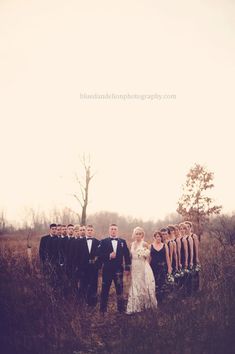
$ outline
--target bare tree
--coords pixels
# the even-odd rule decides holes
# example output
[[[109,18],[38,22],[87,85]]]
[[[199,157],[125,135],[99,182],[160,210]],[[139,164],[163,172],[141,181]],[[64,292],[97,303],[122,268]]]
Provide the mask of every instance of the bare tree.
[[[86,156],[85,153],[80,161],[82,166],[83,172],[83,176],[79,173],[75,173],[75,178],[77,183],[79,187],[79,191],[78,192],[73,194],[74,198],[76,199],[79,204],[81,208],[81,214],[79,214],[79,222],[83,225],[87,224],[86,223],[87,217],[87,208],[89,201],[89,191],[90,183],[93,177],[94,177],[94,173],[91,172],[91,162],[90,155]]]
[[[4,210],[1,210],[0,215],[0,233],[3,234],[6,230],[6,219]]]

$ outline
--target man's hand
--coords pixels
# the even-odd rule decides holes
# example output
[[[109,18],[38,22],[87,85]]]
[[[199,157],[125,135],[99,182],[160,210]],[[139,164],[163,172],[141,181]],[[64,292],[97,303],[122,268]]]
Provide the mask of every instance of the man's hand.
[[[110,259],[115,259],[116,258],[116,254],[117,253],[113,252],[111,253],[110,254]]]
[[[130,274],[130,273],[129,269],[128,271],[125,271],[125,274],[128,278]]]

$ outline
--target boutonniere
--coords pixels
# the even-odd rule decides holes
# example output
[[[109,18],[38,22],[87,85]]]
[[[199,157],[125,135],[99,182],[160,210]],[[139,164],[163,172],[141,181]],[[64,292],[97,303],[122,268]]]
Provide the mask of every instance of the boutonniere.
[[[124,245],[124,243],[122,241],[121,244],[122,248]]]

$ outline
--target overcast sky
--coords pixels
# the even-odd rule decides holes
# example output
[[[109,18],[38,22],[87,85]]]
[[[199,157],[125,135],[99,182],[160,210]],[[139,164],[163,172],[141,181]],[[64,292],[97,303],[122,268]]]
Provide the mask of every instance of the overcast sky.
[[[222,204],[226,213],[234,210],[235,193],[234,140],[234,109],[235,55],[234,26],[235,3],[228,0],[180,1],[138,0],[101,1],[58,0],[22,1],[0,0],[0,111],[1,127],[0,150],[1,171],[0,176],[0,209],[4,209],[9,219],[20,220],[23,216],[25,206],[47,211],[54,206],[76,208],[71,194],[74,190],[73,172],[77,170],[79,154],[90,153],[93,167],[96,173],[91,187],[89,213],[104,210],[150,219],[157,219],[175,211],[187,171],[197,162],[206,166],[215,173],[215,187],[213,195],[218,204]],[[177,95],[171,99],[81,99],[83,94],[112,95]]]

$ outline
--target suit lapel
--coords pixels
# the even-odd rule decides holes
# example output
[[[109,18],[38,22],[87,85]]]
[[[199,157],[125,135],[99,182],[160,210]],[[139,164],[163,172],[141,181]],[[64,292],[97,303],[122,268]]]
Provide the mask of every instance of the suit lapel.
[[[87,239],[85,237],[84,241],[85,245],[84,243],[84,249],[87,254],[88,259],[89,257],[89,252]]]
[[[112,253],[114,251],[113,248],[111,236],[110,238],[109,236],[108,245],[111,252],[109,253]]]
[[[91,250],[90,255],[92,256],[94,252],[95,246],[94,248],[95,244],[95,239],[94,238],[92,239]],[[89,251],[89,250],[88,249],[88,251]]]
[[[121,245],[121,241],[122,240],[118,239],[117,246],[117,253],[116,251],[118,257],[119,252],[120,254]]]

